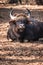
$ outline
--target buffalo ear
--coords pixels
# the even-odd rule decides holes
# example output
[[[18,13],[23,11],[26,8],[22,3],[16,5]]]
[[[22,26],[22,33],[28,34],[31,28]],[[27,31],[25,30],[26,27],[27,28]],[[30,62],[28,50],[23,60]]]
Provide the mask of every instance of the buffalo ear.
[[[16,21],[14,20],[10,20],[12,21],[9,21],[10,26],[12,24],[16,24]]]
[[[27,24],[32,24],[33,22],[32,23],[33,19],[31,18],[27,18]]]
[[[9,23],[15,23],[15,20],[10,20]]]

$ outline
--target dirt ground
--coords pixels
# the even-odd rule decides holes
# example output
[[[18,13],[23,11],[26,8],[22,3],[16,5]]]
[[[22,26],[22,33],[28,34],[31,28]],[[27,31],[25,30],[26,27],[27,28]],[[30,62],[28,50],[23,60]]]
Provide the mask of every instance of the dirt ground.
[[[0,17],[0,65],[43,65],[43,40],[31,42],[25,43],[16,42],[16,43],[9,41],[8,41],[6,37],[9,26],[9,19],[10,21],[9,15],[10,9],[8,8],[0,8],[0,13],[2,17],[1,19]],[[41,10],[36,10],[38,9],[32,10],[31,8],[31,17],[33,17],[33,18],[38,20],[42,22],[43,22],[43,9]]]

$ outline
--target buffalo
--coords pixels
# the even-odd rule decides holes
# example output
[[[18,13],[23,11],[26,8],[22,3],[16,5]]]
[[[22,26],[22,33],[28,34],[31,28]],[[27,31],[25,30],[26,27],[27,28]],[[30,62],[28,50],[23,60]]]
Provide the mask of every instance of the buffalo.
[[[10,11],[10,17],[13,19],[9,22],[10,26],[10,27],[7,33],[7,37],[9,40],[9,38],[13,40],[11,41],[15,41],[16,40],[17,41],[24,42],[24,40],[33,41],[40,40],[38,39],[43,37],[43,22],[38,22],[40,21],[35,20],[30,17],[30,13],[27,14],[29,15],[21,14],[16,15],[18,14],[14,14],[17,16],[12,16]],[[29,10],[28,11],[29,13]]]

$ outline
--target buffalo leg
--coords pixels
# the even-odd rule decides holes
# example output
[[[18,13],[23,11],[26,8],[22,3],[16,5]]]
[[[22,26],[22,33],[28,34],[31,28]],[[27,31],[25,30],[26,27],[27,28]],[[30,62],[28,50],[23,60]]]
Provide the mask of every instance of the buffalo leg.
[[[10,38],[12,41],[16,40],[16,38],[12,30],[10,28],[7,33],[7,37],[8,41]]]

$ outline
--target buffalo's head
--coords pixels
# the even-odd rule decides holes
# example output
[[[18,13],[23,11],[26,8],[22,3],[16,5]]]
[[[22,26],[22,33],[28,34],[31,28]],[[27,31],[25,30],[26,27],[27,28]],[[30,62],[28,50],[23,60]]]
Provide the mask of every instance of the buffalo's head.
[[[25,23],[26,25],[27,18],[23,16],[18,16],[15,20],[12,20],[8,23],[12,24],[10,25],[15,27],[14,28],[17,30],[15,31],[23,32],[25,28]],[[21,15],[21,14],[20,13],[20,15]]]
[[[28,19],[30,16],[30,11],[28,9],[28,12],[24,12],[28,14],[27,15],[22,13],[18,14],[15,14],[13,17],[12,12],[12,11],[11,9],[10,16],[11,20],[10,23],[12,27],[12,24],[15,25],[16,30],[20,32],[23,32],[25,29],[25,24],[27,23]]]

